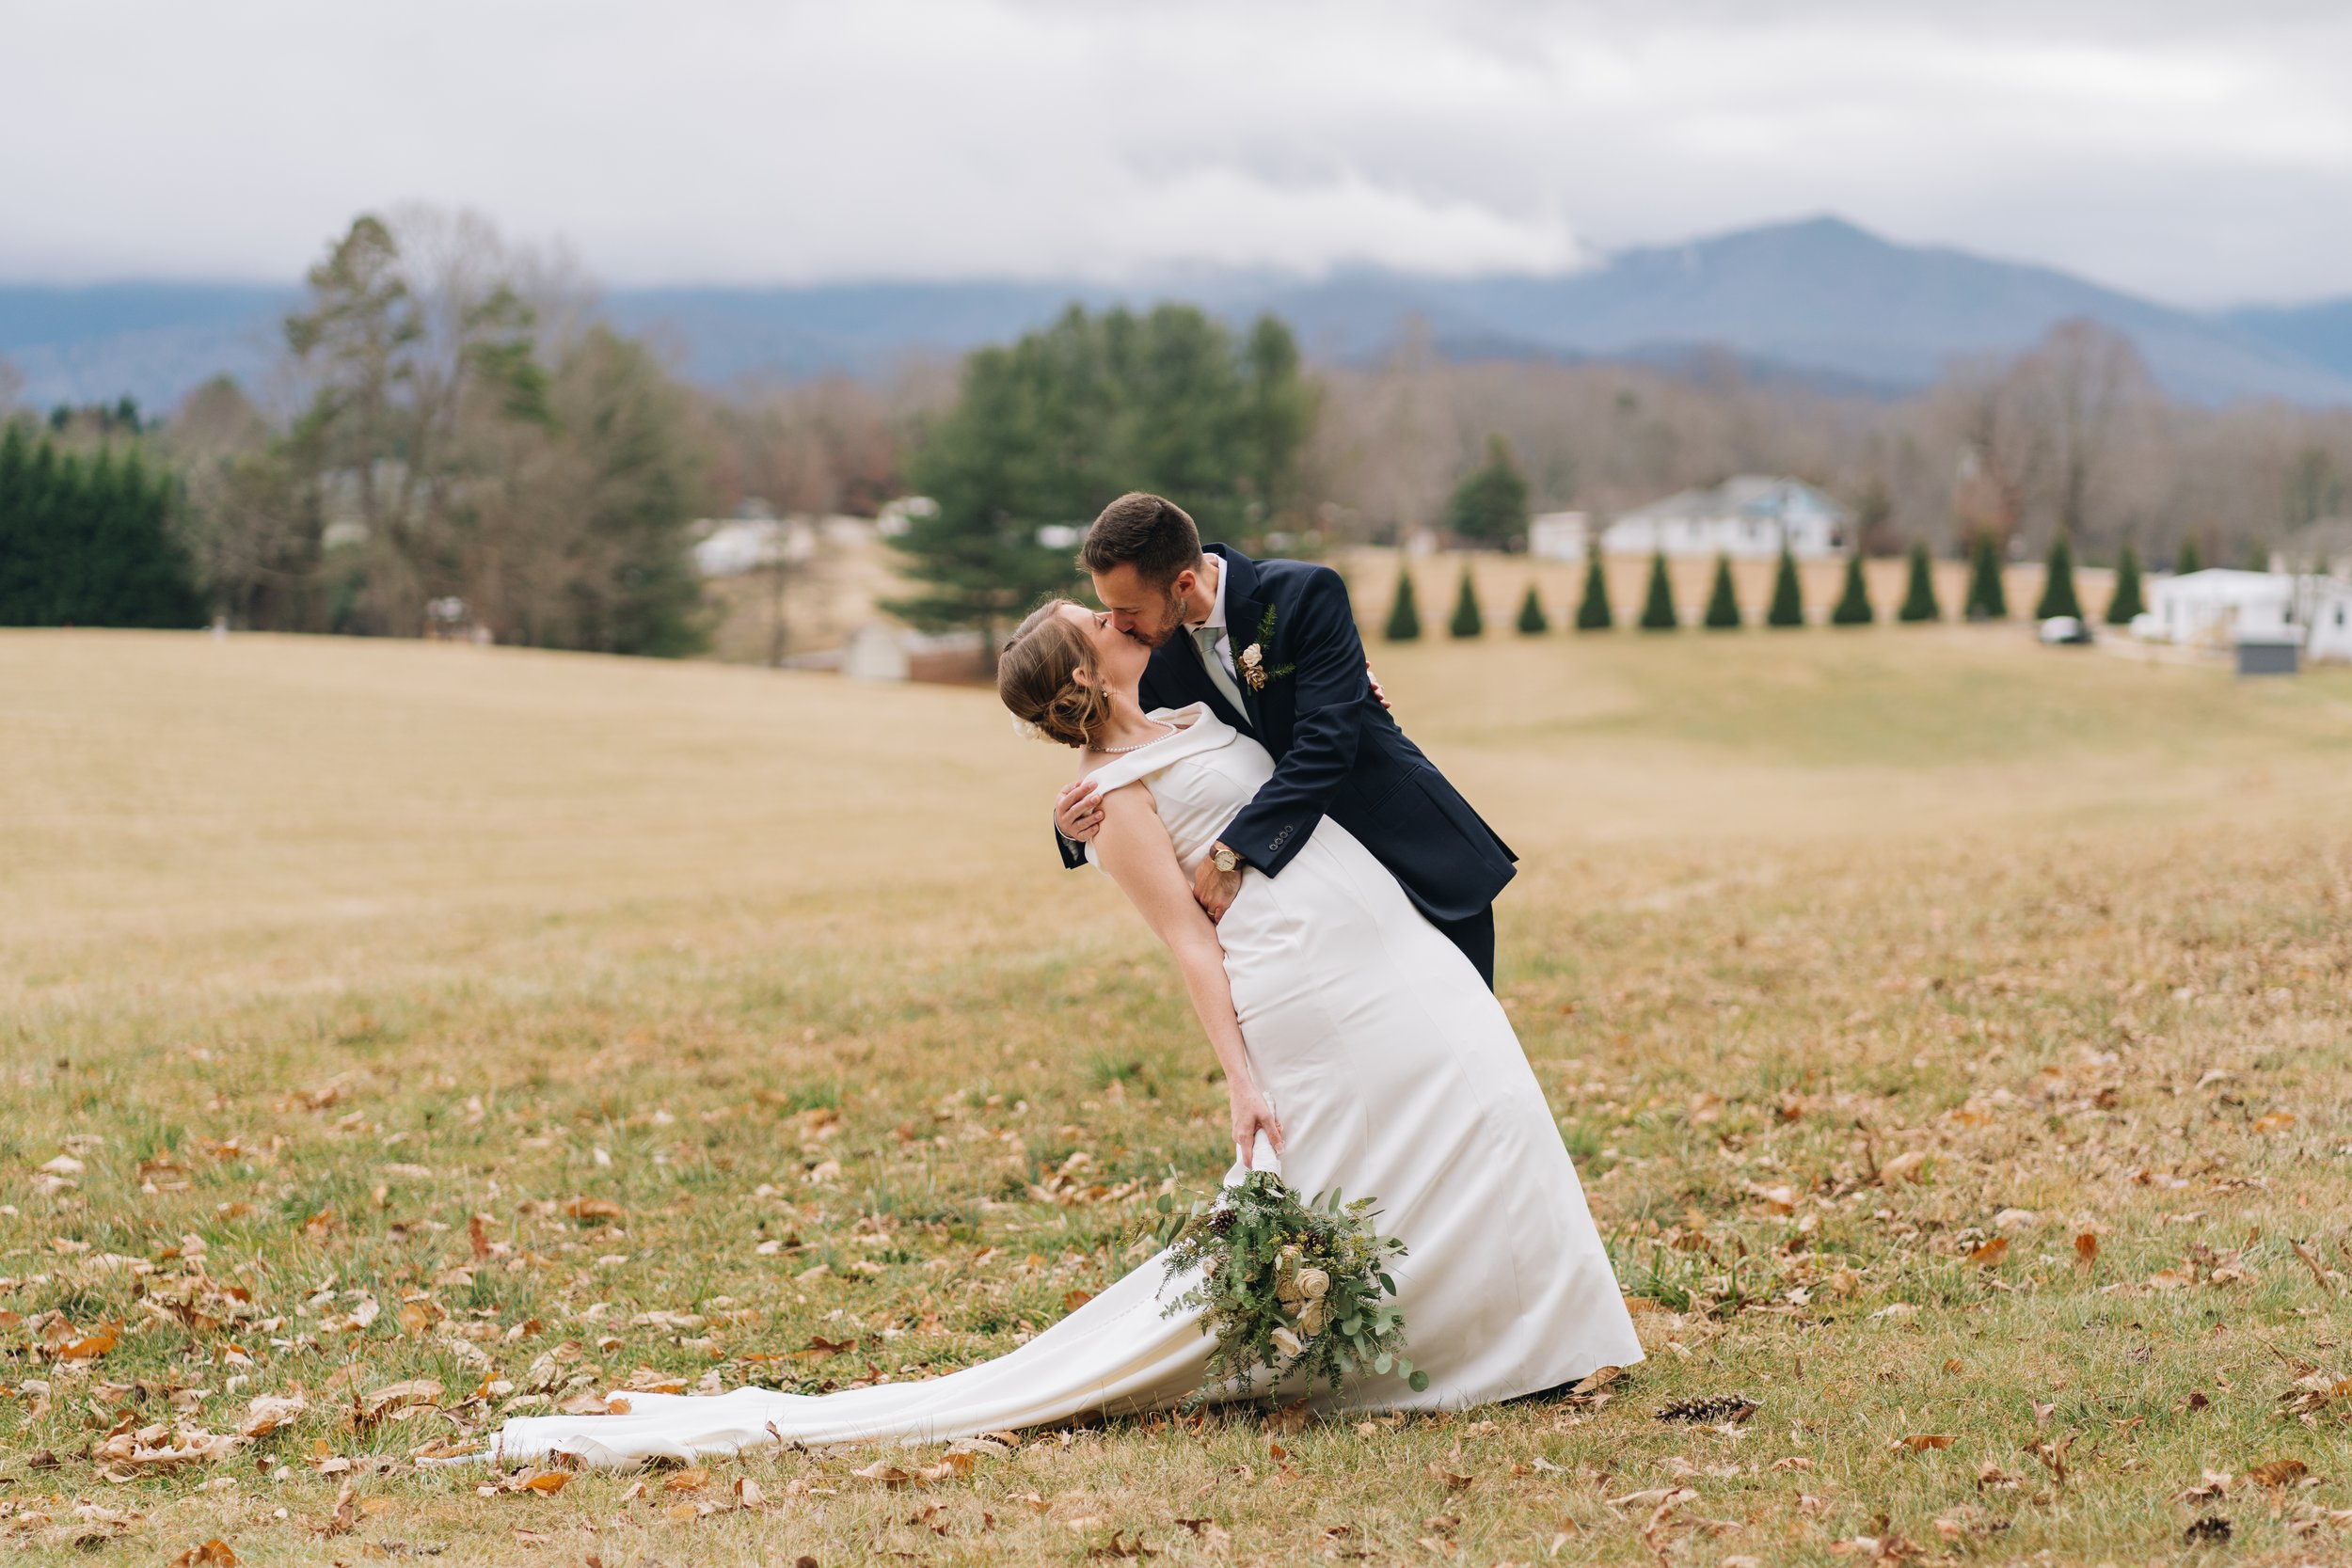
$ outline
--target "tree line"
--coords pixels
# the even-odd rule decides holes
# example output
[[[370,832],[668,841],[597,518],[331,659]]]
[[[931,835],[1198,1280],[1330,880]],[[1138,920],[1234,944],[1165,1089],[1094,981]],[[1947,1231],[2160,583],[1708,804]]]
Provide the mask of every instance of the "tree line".
[[[418,209],[354,221],[311,270],[277,370],[263,386],[206,385],[161,425],[112,407],[55,419],[53,437],[88,465],[104,450],[176,479],[164,516],[206,610],[242,627],[415,635],[432,605],[453,597],[500,641],[676,654],[702,646],[713,611],[689,563],[687,524],[695,515],[861,512],[914,491],[939,502],[898,541],[907,591],[885,607],[923,628],[993,631],[1037,595],[1073,583],[1068,535],[1124,488],[1151,488],[1179,499],[1215,538],[1295,554],[1437,532],[1466,546],[1519,548],[1532,513],[1572,508],[1596,517],[1740,472],[1778,472],[1812,482],[1850,506],[1867,554],[2045,554],[2057,541],[2104,565],[2250,560],[2285,531],[2344,507],[2352,463],[2352,411],[2182,407],[2159,396],[2126,340],[2090,323],[2065,323],[2026,351],[1967,364],[1915,396],[1866,398],[1747,376],[1728,357],[1675,372],[1629,365],[1450,364],[1411,330],[1382,364],[1304,367],[1290,330],[1271,318],[1235,328],[1192,307],[1070,313],[1011,343],[906,367],[887,379],[700,390],[675,380],[647,346],[597,321],[592,295],[564,266],[507,245],[481,220]]]
[[[1961,613],[1971,622],[2008,620],[2010,615],[1999,550],[1990,535],[1980,535],[1969,555],[1970,568]],[[2036,620],[2086,617],[2076,586],[2071,541],[2063,532],[2053,541],[2044,563],[2042,591],[2033,610]],[[1935,623],[1945,618],[1926,545],[1915,542],[1907,553],[1906,585],[1893,619],[1901,624]],[[1768,627],[1790,628],[1812,625],[1796,560],[1785,546],[1777,558],[1772,589],[1762,620]],[[1572,624],[1579,632],[1609,631],[1619,625],[1597,543],[1588,548],[1582,588]],[[2102,619],[2111,626],[2126,626],[2147,610],[2142,570],[2136,550],[2127,544],[2121,553]],[[1833,626],[1872,626],[1880,617],[1868,591],[1861,549],[1846,555],[1841,589],[1826,620]],[[1641,611],[1633,624],[1645,631],[1672,631],[1682,627],[1664,552],[1652,554]],[[1718,554],[1699,626],[1709,630],[1736,630],[1746,625],[1728,556]],[[1409,565],[1401,565],[1383,634],[1391,641],[1415,641],[1423,634],[1418,596]],[[1464,567],[1447,632],[1456,640],[1482,636],[1486,623],[1471,573]],[[1535,584],[1529,584],[1514,624],[1521,635],[1543,635],[1551,626]],[[2199,570],[2193,544],[2183,545],[2184,570]]]
[[[644,346],[596,320],[583,289],[559,267],[510,249],[482,219],[415,209],[357,218],[308,273],[306,296],[283,323],[283,354],[270,379],[273,406],[225,378],[199,388],[161,429],[133,425],[128,454],[112,456],[121,417],[101,409],[52,419],[57,439],[108,442],[87,465],[82,493],[55,492],[28,532],[0,533],[0,570],[34,559],[56,580],[179,578],[174,625],[214,614],[237,626],[266,630],[419,635],[436,605],[505,642],[668,656],[697,651],[705,631],[686,531],[700,504],[708,467],[690,422],[690,397]],[[125,510],[126,473],[147,486],[139,544],[112,518]],[[28,620],[24,604],[0,600],[0,620]],[[99,617],[119,625],[131,610],[112,606]]]
[[[1864,546],[1873,556],[1898,556],[1916,538],[1940,556],[1960,557],[1985,534],[2011,560],[2042,555],[2060,531],[2089,559],[2110,563],[2128,542],[2146,564],[2163,567],[2189,542],[2205,563],[2257,562],[2285,534],[2352,507],[2352,410],[2243,403],[2215,409],[2172,402],[2155,386],[2128,338],[2094,322],[2067,321],[2022,350],[1958,362],[1936,385],[1903,395],[1865,395],[1749,374],[1731,356],[1703,356],[1682,371],[1611,363],[1453,362],[1439,355],[1427,332],[1409,332],[1380,364],[1321,367],[1322,417],[1303,460],[1304,483],[1329,534],[1358,544],[1388,544],[1440,523],[1464,543],[1487,543],[1454,520],[1456,489],[1503,444],[1525,481],[1534,511],[1582,510],[1602,520],[1663,496],[1746,472],[1795,476],[1837,498],[1854,513]]]

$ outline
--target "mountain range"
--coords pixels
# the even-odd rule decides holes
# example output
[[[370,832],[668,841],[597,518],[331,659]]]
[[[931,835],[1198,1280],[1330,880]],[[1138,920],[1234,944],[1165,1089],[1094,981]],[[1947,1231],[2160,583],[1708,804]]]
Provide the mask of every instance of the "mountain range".
[[[2180,309],[2104,287],[2052,268],[1889,241],[1836,217],[1813,217],[1668,245],[1627,248],[1569,275],[1452,277],[1353,268],[1313,279],[1239,270],[1202,270],[1133,284],[1013,281],[870,282],[777,287],[666,287],[611,290],[602,308],[621,328],[654,335],[688,377],[711,386],[828,373],[878,374],[913,356],[962,351],[1039,326],[1073,300],[1093,307],[1184,298],[1235,321],[1270,309],[1291,322],[1311,355],[1336,363],[1376,361],[1418,321],[1435,350],[1451,357],[1638,361],[1673,367],[1730,358],[1753,377],[1787,378],[1854,393],[1897,395],[1931,383],[1959,358],[2020,350],[2061,319],[2090,316],[2131,336],[2159,384],[2175,399],[2205,404],[2265,399],[2307,405],[2352,405],[2352,299],[2207,313]],[[215,372],[259,381],[277,353],[277,322],[299,296],[291,286],[143,281],[83,286],[0,285],[0,353],[24,375],[23,400],[36,406],[135,397],[147,408],[164,407]]]

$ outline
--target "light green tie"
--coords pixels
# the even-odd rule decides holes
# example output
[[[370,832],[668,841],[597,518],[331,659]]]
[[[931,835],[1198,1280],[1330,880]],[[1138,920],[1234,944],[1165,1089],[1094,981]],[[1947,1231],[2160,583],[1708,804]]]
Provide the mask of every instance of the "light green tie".
[[[1220,634],[1220,628],[1203,625],[1189,628],[1212,681],[1228,699],[1236,712],[1247,715],[1248,707],[1240,689],[1218,654],[1216,645]]]

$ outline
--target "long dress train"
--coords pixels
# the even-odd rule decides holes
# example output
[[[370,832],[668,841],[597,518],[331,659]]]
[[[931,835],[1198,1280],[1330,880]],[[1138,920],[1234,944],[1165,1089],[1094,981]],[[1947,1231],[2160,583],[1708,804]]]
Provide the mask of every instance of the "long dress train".
[[[1278,879],[1250,870],[1217,931],[1248,1056],[1285,1132],[1284,1179],[1305,1196],[1332,1189],[1378,1199],[1379,1226],[1409,1247],[1393,1270],[1411,1359],[1430,1379],[1420,1392],[1391,1373],[1313,1396],[1319,1410],[1457,1408],[1535,1391],[1642,1359],[1642,1351],[1557,1126],[1502,1006],[1463,954],[1413,908],[1391,875],[1347,831],[1326,819]],[[712,1455],[777,1441],[939,1440],[1098,1414],[1133,1414],[1171,1407],[1199,1387],[1211,1347],[1194,1312],[1162,1313],[1188,1284],[1155,1257],[1009,1354],[937,1378],[806,1396],[750,1387],[712,1398],[629,1393],[627,1415],[516,1418],[499,1433],[494,1450],[507,1461],[562,1452],[598,1466]],[[1263,748],[1200,705],[1155,714],[1186,726],[1094,770],[1103,789],[1146,784],[1187,872],[1274,768]]]

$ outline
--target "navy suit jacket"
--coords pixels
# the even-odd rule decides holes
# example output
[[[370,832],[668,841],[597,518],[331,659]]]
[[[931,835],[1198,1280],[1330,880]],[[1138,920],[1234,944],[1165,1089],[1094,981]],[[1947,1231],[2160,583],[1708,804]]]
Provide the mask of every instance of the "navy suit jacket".
[[[1221,718],[1257,738],[1276,760],[1275,773],[1218,837],[1264,874],[1278,877],[1327,816],[1346,829],[1390,869],[1413,903],[1435,922],[1459,922],[1480,913],[1515,874],[1516,856],[1410,740],[1371,691],[1362,646],[1343,578],[1328,567],[1292,561],[1254,562],[1223,545],[1206,546],[1222,563],[1228,628],[1235,655],[1258,643],[1268,678],[1261,690],[1241,682],[1248,712],[1237,712],[1211,679],[1193,639],[1181,630],[1154,651],[1140,685],[1146,709],[1205,703]],[[1083,847],[1060,841],[1066,865],[1085,864]]]

